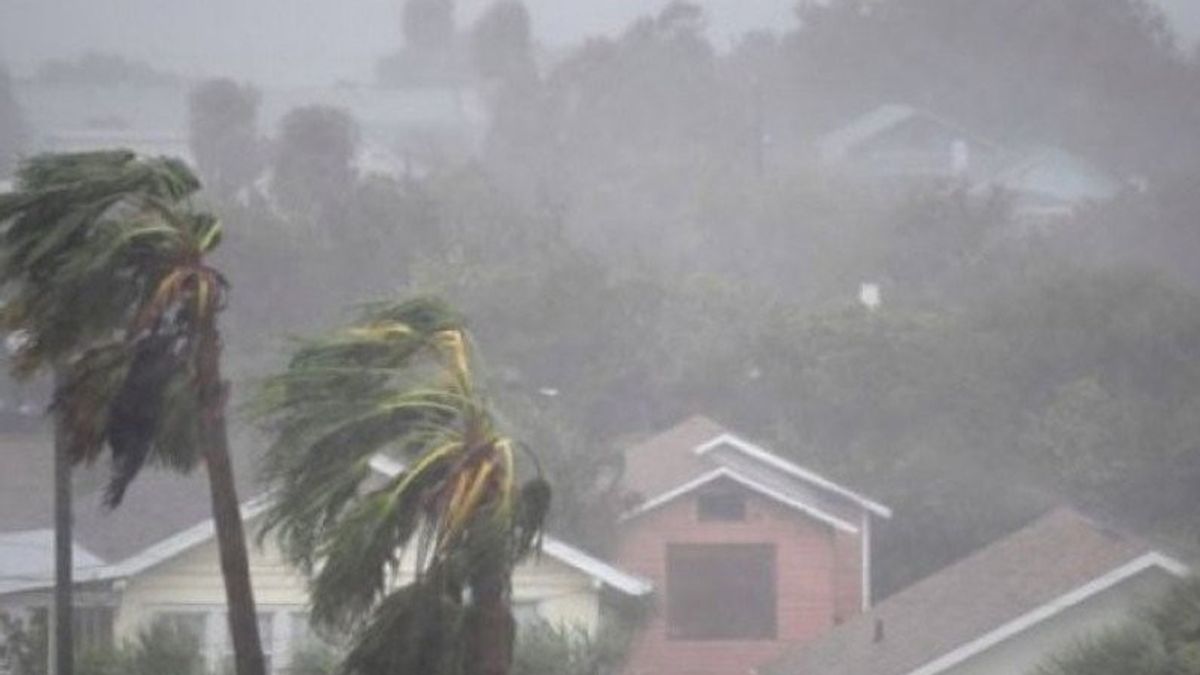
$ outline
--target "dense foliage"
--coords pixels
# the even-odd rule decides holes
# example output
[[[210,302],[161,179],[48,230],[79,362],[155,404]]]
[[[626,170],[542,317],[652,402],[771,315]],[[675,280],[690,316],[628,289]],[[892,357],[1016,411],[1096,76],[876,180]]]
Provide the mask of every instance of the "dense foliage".
[[[551,526],[594,549],[608,542],[622,497],[613,485],[626,439],[660,430],[699,411],[894,506],[897,517],[879,530],[878,591],[886,594],[1063,500],[1187,540],[1200,473],[1195,428],[1200,356],[1198,187],[1194,93],[1200,68],[1175,50],[1159,19],[1140,2],[969,3],[940,0],[897,0],[867,11],[854,2],[806,7],[804,25],[783,35],[748,35],[727,53],[712,47],[699,10],[683,4],[572,50],[523,81],[492,81],[490,129],[477,162],[462,163],[450,154],[401,178],[361,174],[348,167],[346,143],[315,143],[304,134],[277,133],[275,155],[296,157],[281,182],[239,201],[221,200],[237,244],[225,253],[232,281],[258,289],[230,307],[235,357],[250,373],[267,365],[280,336],[328,326],[355,299],[436,291],[468,315],[488,352],[488,382],[499,407],[544,453],[546,476],[562,487]],[[981,202],[939,186],[889,191],[830,175],[808,160],[812,137],[887,101],[917,104],[1012,145],[1053,144],[1145,180],[1141,189],[1035,228],[1016,222],[1004,201]],[[883,307],[871,312],[854,301],[861,282],[880,283]]]
[[[0,63],[0,181],[8,176],[15,168],[21,155],[24,151],[29,140],[29,127],[20,103],[17,99],[11,73]]]

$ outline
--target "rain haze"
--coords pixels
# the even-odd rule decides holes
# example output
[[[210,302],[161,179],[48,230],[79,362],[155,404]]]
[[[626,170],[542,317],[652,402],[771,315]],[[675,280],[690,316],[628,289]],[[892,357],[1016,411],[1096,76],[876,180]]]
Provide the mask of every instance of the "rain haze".
[[[1200,258],[1200,0],[88,0],[0,0],[0,675],[1200,675]]]

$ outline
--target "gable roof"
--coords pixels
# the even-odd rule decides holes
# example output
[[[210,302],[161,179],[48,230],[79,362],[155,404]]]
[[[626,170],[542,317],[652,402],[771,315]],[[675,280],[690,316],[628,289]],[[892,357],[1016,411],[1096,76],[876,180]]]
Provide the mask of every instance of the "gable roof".
[[[800,466],[740,437],[708,418],[701,416],[693,416],[674,427],[636,445],[626,451],[625,486],[642,501],[622,517],[623,521],[638,517],[718,480],[729,481],[810,516],[837,529],[849,532],[858,532],[864,512],[887,518],[891,516],[890,509],[812,471]]]
[[[138,574],[212,539],[215,531],[203,475],[180,476],[161,471],[148,471],[132,485],[122,506],[113,512],[87,507],[76,513],[76,581],[80,583],[117,579]],[[0,576],[0,594],[47,587],[52,581],[53,530],[44,529],[27,532],[3,531],[8,523],[0,522]],[[631,596],[642,597],[653,591],[653,585],[648,580],[625,572],[563,541],[547,536],[542,543],[544,554],[604,585]],[[259,487],[241,504],[242,518],[248,520],[262,513],[267,505],[267,491]],[[391,476],[403,470],[403,464],[385,455],[376,455],[370,462],[371,468],[382,475]],[[21,457],[32,460],[26,464],[40,465],[46,452],[38,452],[36,442],[30,447],[22,445]],[[102,557],[94,553],[97,549],[81,545],[80,539],[92,542],[109,554]],[[9,550],[18,548],[25,552],[19,559],[14,556],[10,564],[6,557]]]
[[[826,675],[934,675],[1133,576],[1155,568],[1178,576],[1187,573],[1185,565],[1138,542],[1106,529],[1070,509],[1059,509],[902,591],[816,641],[789,651],[759,672],[772,675],[819,673]],[[886,637],[875,642],[876,623],[880,621]]]
[[[1064,202],[1079,202],[1091,200],[1106,200],[1115,197],[1122,188],[1121,181],[1087,160],[1064,149],[1051,146],[1044,146],[1025,150],[1016,154],[991,177],[979,183],[972,191],[978,194],[997,187],[1012,192],[1033,194]]]
[[[49,581],[48,576],[54,565],[54,531],[50,529],[0,533],[0,595],[17,592],[31,588],[42,588]],[[73,561],[75,574],[83,574],[103,566],[103,561],[77,544],[73,548]]]
[[[101,496],[108,477],[108,461],[74,469],[74,543],[106,563],[122,561],[187,529],[211,520],[211,498],[206,474],[202,466],[185,475],[158,467],[146,467],[130,486],[120,507],[111,510],[101,506]],[[53,442],[50,432],[0,435],[0,438],[0,508],[0,533],[53,528]],[[237,433],[231,440],[231,453],[238,491],[244,502],[263,494],[264,488],[255,481],[257,458],[249,449],[257,446],[246,433]]]
[[[645,596],[653,591],[653,584],[649,580],[626,572],[580,549],[549,535],[544,535],[541,552],[553,559],[588,576],[595,582],[612,588],[622,593],[635,597]],[[378,454],[371,458],[369,465],[376,473],[390,478],[395,476],[404,470],[404,464],[400,461],[383,454]]]
[[[945,128],[978,145],[995,150],[997,145],[969,131],[958,124],[927,111],[903,104],[889,103],[880,106],[852,120],[848,123],[820,137],[816,142],[816,147],[821,158],[827,161],[839,160],[845,157],[856,148],[912,120],[923,119]]]

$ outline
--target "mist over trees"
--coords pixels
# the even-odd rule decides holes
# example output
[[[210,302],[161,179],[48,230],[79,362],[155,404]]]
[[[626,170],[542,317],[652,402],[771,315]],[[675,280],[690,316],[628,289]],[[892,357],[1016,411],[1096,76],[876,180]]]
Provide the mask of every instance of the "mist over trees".
[[[404,42],[396,52],[381,59],[377,64],[376,75],[379,83],[388,86],[439,86],[457,82],[463,71],[459,37],[456,29],[454,0],[402,0],[401,27]]]
[[[222,216],[221,247],[212,257],[232,289],[220,336],[236,399],[272,371],[313,395],[273,411],[303,433],[322,406],[353,402],[352,369],[367,383],[405,359],[411,324],[448,317],[419,303],[396,313],[363,301],[431,295],[453,305],[453,379],[430,378],[412,396],[451,381],[449,399],[479,415],[471,428],[517,429],[556,498],[545,529],[602,557],[612,553],[621,516],[638,502],[622,485],[625,448],[690,416],[701,413],[786,457],[889,504],[896,516],[872,534],[871,591],[878,601],[1063,504],[1149,539],[1200,545],[1200,221],[1200,55],[1183,53],[1163,18],[1146,0],[843,0],[797,3],[795,27],[723,40],[700,5],[678,0],[616,32],[555,52],[538,38],[536,2],[488,0],[467,21],[454,0],[395,0],[395,50],[379,54],[373,85],[351,80],[320,91],[224,78],[197,80],[186,97],[186,142],[206,189],[183,201]],[[307,460],[293,433],[282,435],[267,477],[302,517],[280,516],[291,561],[328,575],[316,598],[316,621],[332,634],[365,617],[386,587],[395,542],[376,538],[380,523],[429,518],[411,500],[378,522],[350,518],[346,541],[381,543],[372,558],[353,546],[314,545],[320,519],[339,519],[377,476],[363,468],[379,446],[338,442],[342,478],[312,459],[332,446],[314,434]],[[99,113],[56,139],[22,111],[24,87],[173,91],[183,80],[151,63],[87,51],[77,58],[53,60],[17,83],[0,66],[0,184],[29,147],[116,137],[140,148],[179,147],[179,133],[162,140],[148,122]],[[1196,672],[1196,583],[1128,626],[1048,661],[1040,675],[1113,672]],[[351,655],[364,672],[437,656],[464,634],[462,578],[448,592],[388,600],[395,623],[365,634]],[[921,117],[900,142],[952,144],[954,169],[882,178],[827,159],[822,141],[883,109]],[[618,669],[630,635],[601,633],[595,644],[546,624],[526,629],[513,671],[529,675]],[[1037,211],[1022,210],[1027,194],[997,180],[1006,169],[1048,154],[1101,176],[1112,192]],[[474,580],[505,613],[492,638],[514,634],[505,579],[541,530],[541,512],[509,557],[501,547],[445,556],[445,572],[458,576],[462,562],[506,560]],[[434,622],[404,608],[445,599],[457,606]],[[461,457],[418,478],[449,486],[437,472],[468,469],[476,454]],[[303,367],[325,349],[337,357],[318,382]],[[395,435],[408,448],[428,431],[439,413]],[[198,258],[161,247],[152,271]],[[126,479],[155,455],[136,437]],[[516,447],[503,435],[488,438],[495,464]],[[114,425],[157,411],[125,401]],[[429,373],[423,363],[395,380],[408,388]],[[493,666],[511,660],[507,639],[493,643]],[[370,352],[380,334],[401,348],[393,355]],[[398,634],[409,633],[431,651],[407,649]],[[93,270],[86,255],[59,271]],[[514,495],[501,490],[488,497],[506,509]],[[294,341],[295,335],[328,335],[330,342]],[[0,659],[40,660],[9,649]],[[365,411],[391,403],[361,400]]]
[[[292,111],[275,130],[259,176],[250,180],[253,155],[232,151],[256,137],[252,92],[231,83],[205,85],[229,95],[193,101],[193,146],[203,171],[230,183],[211,195],[230,224],[224,263],[238,292],[229,310],[230,359],[258,371],[283,336],[331,325],[348,302],[403,291],[437,291],[472,318],[499,414],[526,429],[560,495],[550,529],[602,551],[623,500],[612,479],[628,441],[703,411],[791,458],[863,489],[895,507],[896,519],[878,533],[878,593],[884,596],[1065,500],[1184,540],[1193,538],[1200,409],[1200,229],[1196,227],[1200,65],[1177,50],[1159,17],[1136,0],[1016,3],[903,0],[804,5],[799,28],[781,35],[752,34],[724,52],[706,38],[704,12],[684,2],[552,58],[539,54],[522,6],[502,1],[461,33],[443,0],[412,0],[404,12],[405,54],[454,54],[454,82],[485,79],[490,125],[477,160],[435,162],[397,177],[359,169],[362,134],[346,112],[318,105]],[[936,113],[1014,148],[1052,144],[1100,163],[1129,183],[1118,197],[1035,226],[1018,221],[1008,194],[977,195],[943,182],[889,190],[821,169],[812,156],[812,139],[884,103],[906,103]],[[863,282],[880,286],[883,304],[870,310],[855,299]],[[388,86],[429,86],[420,70],[387,75]]]
[[[7,177],[16,167],[17,161],[26,147],[28,140],[29,128],[23,111],[15,94],[11,75],[4,65],[0,63],[0,178]]]
[[[517,0],[498,0],[487,9],[472,28],[471,43],[473,62],[476,72],[485,79],[519,80],[534,76],[533,48],[529,13],[524,4]]]
[[[343,110],[328,106],[314,105],[293,109],[281,119],[279,134],[271,164],[272,180],[272,194],[283,209],[297,217],[312,217],[329,222],[351,197],[356,177],[352,162],[360,141],[360,132],[354,120]]]
[[[92,50],[73,58],[49,59],[39,66],[36,73],[36,79],[41,82],[59,85],[115,85],[156,86],[176,84],[179,80],[175,74],[161,70],[151,64],[110,53]]]
[[[262,95],[251,86],[240,84],[228,79],[211,79],[198,84],[189,94],[188,105],[189,146],[198,168],[212,190],[224,195],[229,195],[252,184],[262,171],[264,151],[258,128],[258,111]]]

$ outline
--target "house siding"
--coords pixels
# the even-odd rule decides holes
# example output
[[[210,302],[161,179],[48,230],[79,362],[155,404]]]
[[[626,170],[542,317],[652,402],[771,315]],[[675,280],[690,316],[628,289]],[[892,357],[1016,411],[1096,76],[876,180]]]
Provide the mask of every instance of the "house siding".
[[[627,670],[627,675],[725,675],[748,672],[751,668],[777,656],[786,646],[806,642],[828,631],[838,619],[848,618],[861,610],[861,553],[857,534],[839,532],[810,517],[747,491],[746,520],[739,522],[699,522],[694,492],[625,523],[616,558],[618,566],[652,580],[658,589],[666,589],[667,547],[672,544],[745,544],[770,543],[776,547],[777,632],[774,640],[740,641],[689,641],[668,639],[664,599],[661,594],[644,630],[635,641]]]
[[[116,594],[115,633],[117,641],[132,638],[161,612],[222,612],[225,606],[224,584],[220,569],[218,548],[215,540],[209,540],[119,583]],[[556,625],[576,627],[594,633],[600,622],[600,592],[590,577],[556,560],[543,555],[525,562],[513,571],[513,601],[533,607],[538,617]],[[289,644],[295,632],[291,622],[302,620],[307,610],[308,596],[305,578],[286,562],[269,538],[262,546],[251,546],[248,552],[251,575],[258,613],[272,615],[270,644],[276,656],[271,662],[278,667],[286,662],[286,655],[295,645]],[[210,630],[224,630],[219,619]],[[411,564],[403,564],[403,569],[412,570]]]

